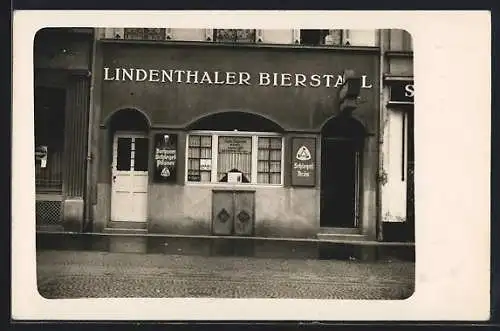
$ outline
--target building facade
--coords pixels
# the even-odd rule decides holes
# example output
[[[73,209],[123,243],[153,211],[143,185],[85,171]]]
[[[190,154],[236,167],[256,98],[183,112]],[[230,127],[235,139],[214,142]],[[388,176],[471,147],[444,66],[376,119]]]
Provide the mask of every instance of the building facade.
[[[84,230],[84,220],[90,216],[85,214],[86,188],[87,141],[91,74],[91,64],[94,35],[94,29],[44,29],[37,33],[34,43],[34,88],[35,102],[34,106],[35,128],[35,165],[36,205],[37,226],[39,230],[60,230],[80,232]]]
[[[318,238],[368,240],[384,239],[383,231],[396,232],[394,224],[409,224],[407,210],[401,207],[408,199],[393,200],[401,190],[397,177],[394,152],[398,135],[405,137],[404,147],[409,145],[409,133],[396,132],[399,112],[410,113],[404,104],[392,109],[395,83],[411,76],[411,60],[406,72],[397,72],[398,60],[412,58],[394,52],[394,31],[313,30],[149,29],[94,29],[85,68],[92,74],[80,85],[85,91],[77,103],[82,115],[78,128],[67,123],[63,129],[67,136],[74,134],[80,144],[77,150],[64,140],[64,149],[78,155],[79,179],[83,190],[62,194],[64,202],[59,223],[67,230],[78,228],[82,231],[111,232],[121,228],[133,228],[139,233]],[[404,169],[409,173],[412,152],[406,147]],[[390,240],[407,240],[397,235]],[[79,227],[69,227],[70,219]]]
[[[415,216],[414,195],[414,98],[415,92],[413,74],[413,46],[412,39],[409,33],[403,30],[387,30],[382,33],[383,40],[382,44],[383,54],[383,102],[381,106],[382,154],[381,152],[382,178],[380,185],[382,190],[381,227],[380,234],[385,240],[414,241]]]

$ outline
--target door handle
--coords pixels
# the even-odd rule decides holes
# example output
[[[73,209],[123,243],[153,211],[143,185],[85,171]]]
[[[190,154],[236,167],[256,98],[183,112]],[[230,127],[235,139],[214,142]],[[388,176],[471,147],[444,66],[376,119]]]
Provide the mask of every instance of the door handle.
[[[115,174],[112,178],[113,183],[115,183],[116,179],[116,175]]]

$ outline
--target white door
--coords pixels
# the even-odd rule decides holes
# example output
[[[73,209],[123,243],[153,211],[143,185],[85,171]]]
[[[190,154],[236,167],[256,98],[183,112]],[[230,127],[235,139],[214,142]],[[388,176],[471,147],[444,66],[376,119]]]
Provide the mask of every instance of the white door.
[[[113,146],[112,178],[111,215],[111,221],[147,222],[148,171],[149,149],[149,140],[147,136],[139,134],[118,133],[114,135]]]

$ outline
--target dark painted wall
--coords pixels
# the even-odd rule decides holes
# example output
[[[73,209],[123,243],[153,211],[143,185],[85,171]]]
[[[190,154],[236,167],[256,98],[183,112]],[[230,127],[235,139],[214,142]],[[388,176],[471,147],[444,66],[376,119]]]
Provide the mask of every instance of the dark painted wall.
[[[259,72],[276,72],[312,74],[341,74],[346,69],[354,69],[358,75],[365,74],[373,85],[372,89],[362,89],[361,96],[362,102],[357,110],[358,116],[369,131],[374,132],[378,105],[378,51],[361,51],[259,47],[236,48],[217,45],[206,46],[170,44],[153,44],[102,42],[103,63],[98,76],[102,84],[102,103],[101,124],[105,124],[106,119],[112,112],[127,107],[134,107],[146,112],[154,126],[184,128],[194,120],[212,112],[228,110],[244,110],[264,115],[280,124],[285,130],[319,131],[323,123],[338,112],[337,89],[332,87],[270,87],[259,86],[255,83]],[[103,81],[103,67],[115,68],[174,69],[209,71],[248,71],[252,77],[253,86],[185,84],[155,82]]]
[[[34,68],[47,69],[86,70],[90,70],[91,54],[93,37],[92,32],[83,32],[75,33],[68,29],[55,28],[43,29],[38,31],[35,36],[34,43]]]

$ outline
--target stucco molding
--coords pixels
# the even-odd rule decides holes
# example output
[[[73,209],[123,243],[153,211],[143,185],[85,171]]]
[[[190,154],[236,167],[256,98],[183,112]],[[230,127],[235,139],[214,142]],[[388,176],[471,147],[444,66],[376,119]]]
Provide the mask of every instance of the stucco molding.
[[[113,117],[114,116],[121,111],[130,110],[136,111],[142,114],[146,120],[148,124],[148,127],[151,128],[152,126],[152,122],[149,116],[146,112],[139,108],[135,106],[120,106],[107,114],[106,117],[101,120],[100,126],[101,128],[105,128],[109,126],[110,121]]]
[[[227,113],[245,113],[254,115],[265,119],[271,122],[281,129],[283,132],[287,129],[280,124],[279,125],[279,121],[275,120],[272,116],[267,115],[248,109],[220,109],[222,110],[217,110],[210,112],[205,113],[195,117],[189,121],[183,124],[184,128],[189,128],[199,121],[206,118],[216,115]]]
[[[370,135],[369,132],[368,127],[365,122],[364,119],[354,113],[353,112],[350,116],[351,119],[357,122],[363,127],[364,133],[366,136]],[[335,114],[328,117],[323,121],[319,127],[319,132],[322,132],[326,124],[332,120],[339,118],[342,114]]]

